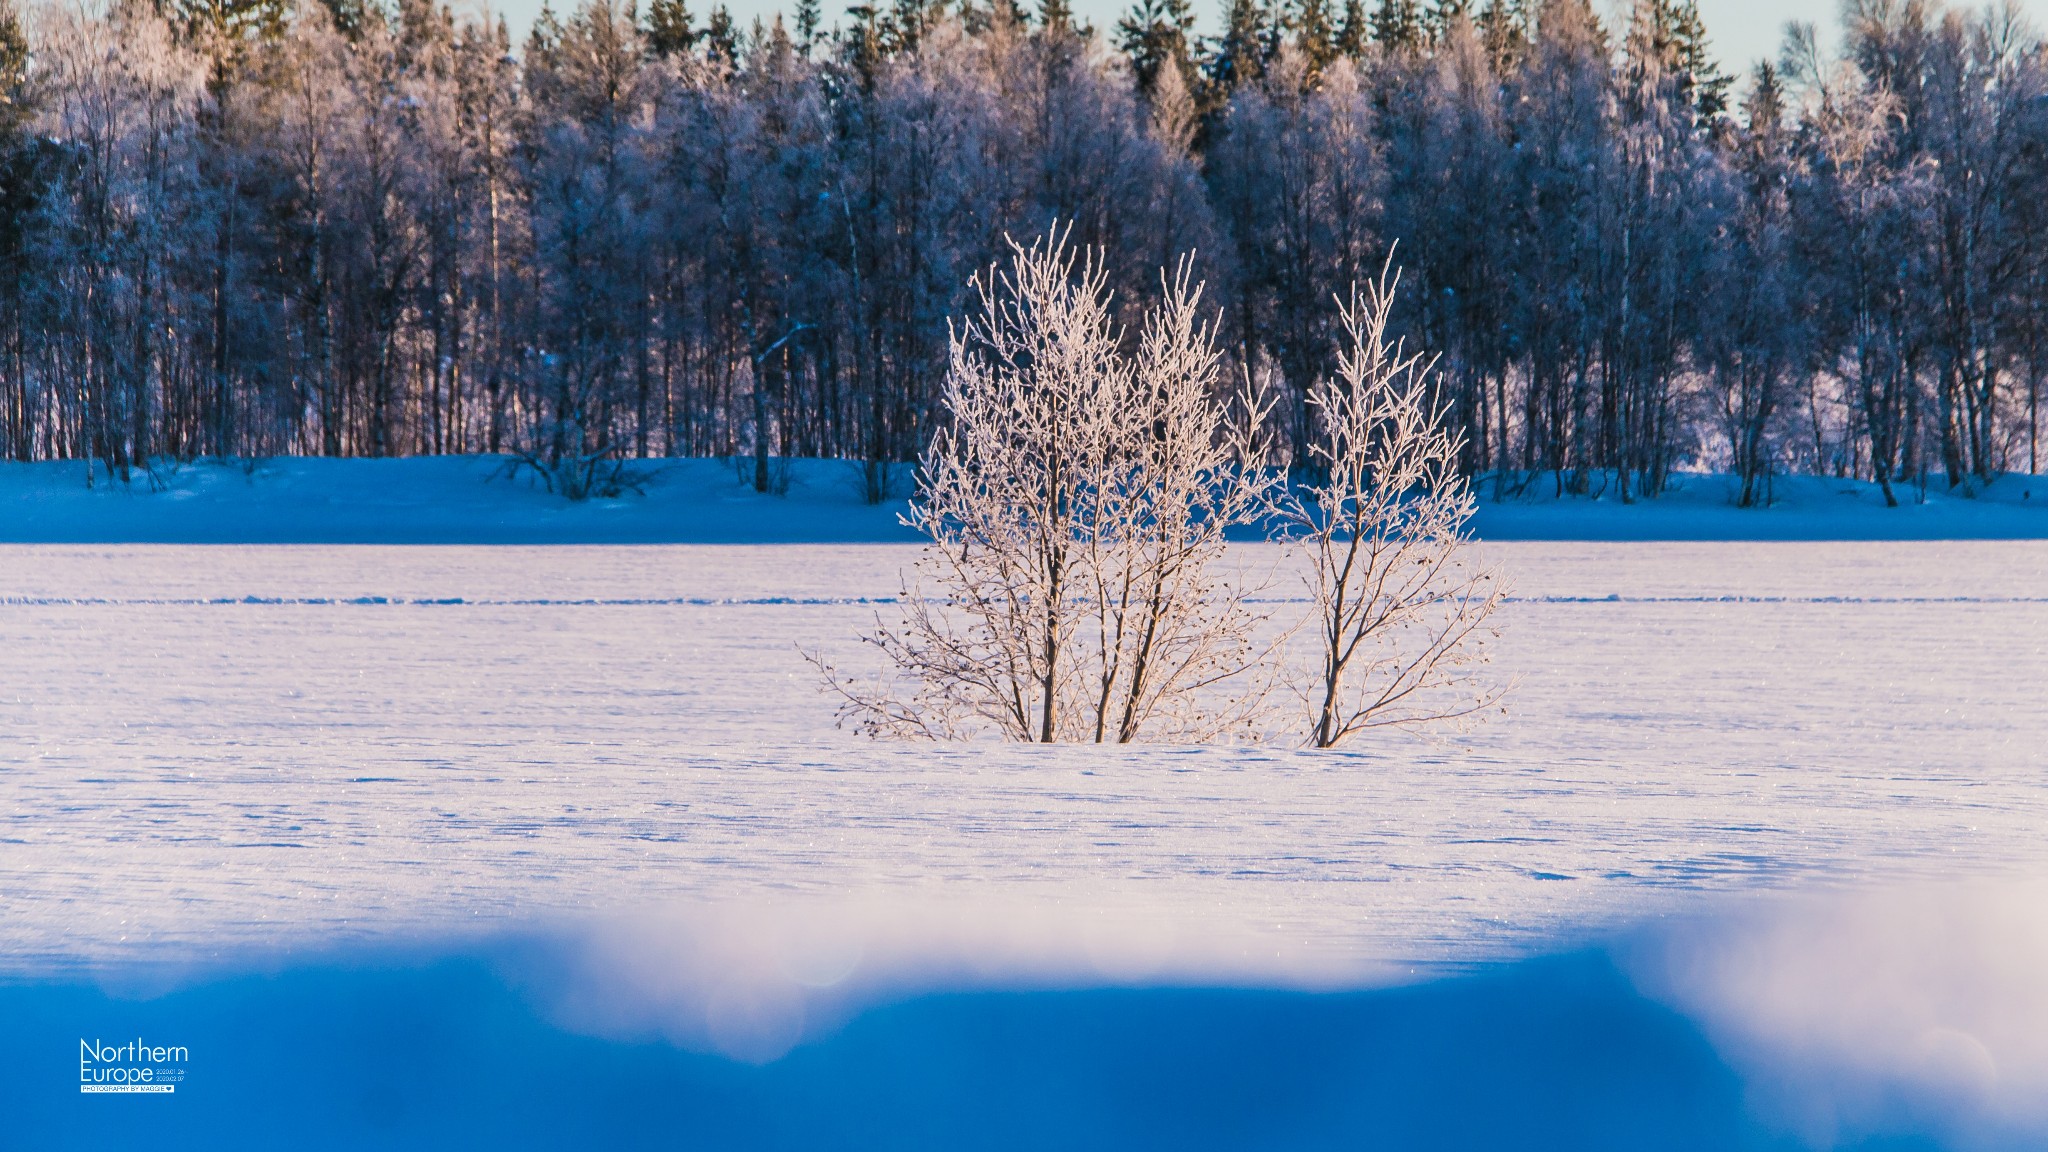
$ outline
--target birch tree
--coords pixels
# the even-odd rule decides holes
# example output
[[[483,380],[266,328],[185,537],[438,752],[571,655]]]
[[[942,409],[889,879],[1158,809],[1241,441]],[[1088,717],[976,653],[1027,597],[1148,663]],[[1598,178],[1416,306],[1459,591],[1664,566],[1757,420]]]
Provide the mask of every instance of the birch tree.
[[[1355,287],[1338,311],[1344,336],[1334,375],[1319,380],[1308,397],[1315,424],[1308,451],[1322,467],[1322,478],[1298,485],[1281,504],[1281,519],[1307,555],[1315,665],[1303,680],[1310,743],[1324,749],[1370,729],[1454,721],[1475,715],[1497,702],[1503,689],[1478,675],[1505,587],[1498,570],[1480,565],[1471,550],[1468,523],[1476,505],[1469,485],[1456,466],[1461,444],[1434,387],[1434,363],[1389,337],[1388,326],[1398,280],[1389,267],[1378,280]]]
[[[978,309],[955,330],[942,396],[945,419],[924,455],[916,499],[906,520],[930,540],[904,595],[904,617],[868,636],[895,676],[870,686],[824,669],[844,700],[843,718],[868,734],[952,739],[988,734],[1021,741],[1207,741],[1255,731],[1262,699],[1254,632],[1263,617],[1247,600],[1249,584],[1225,569],[1226,530],[1259,518],[1274,482],[1257,446],[1264,409],[1251,402],[1230,413],[1217,398],[1219,356],[1186,261],[1164,279],[1133,356],[1121,352],[1102,256],[1070,248],[1057,231],[1028,247],[1014,245],[1008,269],[978,278]]]
[[[1442,353],[1443,398],[1465,446],[1459,468],[1512,499],[1545,474],[1556,494],[1654,498],[1674,469],[1733,470],[1737,503],[1764,504],[1778,467],[1925,487],[1931,473],[1974,495],[2009,467],[2036,469],[2048,351],[2047,70],[2040,34],[2009,8],[1952,11],[1937,0],[1852,0],[1836,53],[1795,35],[1766,130],[1732,115],[1693,0],[1485,0],[1230,0],[1218,40],[1191,39],[1185,0],[1142,0],[1120,27],[1121,54],[1058,2],[1029,19],[1009,0],[951,10],[920,1],[858,7],[837,31],[806,4],[791,35],[770,15],[746,32],[723,6],[579,0],[522,33],[441,0],[18,0],[0,4],[0,456],[97,460],[118,479],[162,457],[483,452],[536,462],[563,493],[616,488],[634,456],[751,456],[745,480],[779,492],[793,456],[855,460],[868,500],[889,500],[941,421],[948,318],[968,308],[970,275],[1055,218],[1099,251],[1114,322],[1140,332],[1158,269],[1191,250],[1221,322],[1222,376],[1272,378],[1284,463],[1312,475],[1310,388],[1335,370],[1336,299],[1399,244],[1410,262],[1396,333]]]

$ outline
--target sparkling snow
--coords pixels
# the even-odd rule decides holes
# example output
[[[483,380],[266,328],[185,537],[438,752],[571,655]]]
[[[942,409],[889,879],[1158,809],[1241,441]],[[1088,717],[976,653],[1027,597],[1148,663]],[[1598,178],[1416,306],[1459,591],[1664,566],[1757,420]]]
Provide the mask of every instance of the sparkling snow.
[[[1341,754],[1255,749],[952,747],[874,743],[839,731],[797,647],[821,645],[844,661],[915,553],[902,545],[519,547],[0,545],[0,964],[15,974],[126,961],[177,962],[528,925],[559,916],[795,899],[1059,908],[1116,922],[1233,925],[1278,948],[1346,963],[1474,961],[1527,954],[1736,891],[2048,873],[2048,542],[1505,544],[1489,545],[1516,585],[1495,667],[1520,679],[1506,715],[1450,740],[1374,737]]]

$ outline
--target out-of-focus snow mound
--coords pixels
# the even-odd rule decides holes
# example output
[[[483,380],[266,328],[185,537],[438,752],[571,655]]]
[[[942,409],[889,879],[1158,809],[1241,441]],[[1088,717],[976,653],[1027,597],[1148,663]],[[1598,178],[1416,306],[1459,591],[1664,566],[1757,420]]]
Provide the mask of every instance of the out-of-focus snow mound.
[[[703,459],[634,462],[637,491],[576,503],[549,492],[531,470],[513,470],[502,457],[433,457],[377,460],[286,457],[243,465],[206,462],[134,472],[124,485],[84,462],[0,463],[0,543],[448,543],[900,543],[916,538],[898,522],[909,480],[907,471],[894,478],[897,494],[878,506],[864,503],[860,467],[843,461],[799,460],[777,466],[788,485],[784,495],[756,494],[733,463]],[[1807,477],[1779,477],[1769,508],[1735,508],[1735,483],[1727,476],[1682,473],[1659,499],[1625,504],[1612,494],[1558,498],[1547,474],[1505,496],[1484,481],[1475,529],[1482,538],[1509,540],[1740,540],[2003,539],[2048,537],[2048,478],[2013,474],[1965,497],[1935,483],[1923,494],[1909,484],[1896,488],[1903,506],[1887,509],[1874,483]]]
[[[1220,932],[1068,909],[791,907],[638,918],[407,958],[388,955],[151,987],[138,977],[0,987],[0,1080],[10,1089],[6,1139],[24,1146],[273,1147],[470,1147],[1412,1149],[2040,1148],[2048,1141],[2048,905],[2037,888],[1780,901],[1709,919],[1641,928],[1604,947],[1428,979],[1278,951],[1251,926]],[[188,1079],[175,1096],[80,1096],[68,1062],[81,1038],[187,1046]]]
[[[1254,987],[1325,991],[1399,983],[1411,969],[1353,962],[1253,925],[1212,915],[1192,924],[1140,905],[1091,903],[1084,898],[1058,907],[1006,900],[910,901],[894,897],[840,904],[814,900],[593,919],[502,952],[505,973],[556,1021],[574,1030],[621,1038],[658,1038],[685,1048],[763,1064],[832,1034],[865,1010],[935,989],[1027,991],[1113,987]]]
[[[2048,1147],[2048,884],[1935,888],[1771,903],[1729,920],[1698,921],[1644,936],[1620,954],[1642,990],[1703,1024],[1710,1041],[1746,1077],[1751,1105],[1814,1147],[1834,1147],[1868,1132],[1935,1132],[1955,1147]]]

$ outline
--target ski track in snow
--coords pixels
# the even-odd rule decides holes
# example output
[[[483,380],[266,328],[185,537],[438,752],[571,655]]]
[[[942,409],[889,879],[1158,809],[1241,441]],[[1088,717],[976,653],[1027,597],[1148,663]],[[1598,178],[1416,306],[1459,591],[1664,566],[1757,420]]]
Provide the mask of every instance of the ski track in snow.
[[[3,546],[0,559],[0,974],[139,961],[187,962],[513,925],[557,915],[793,898],[1012,901],[1253,928],[1294,950],[1347,959],[1462,963],[1518,955],[1731,893],[1891,880],[2048,874],[2048,543],[1491,544],[1516,585],[1495,667],[1520,679],[1506,716],[1444,741],[1382,736],[1333,755],[1277,747],[1100,749],[880,744],[837,731],[800,645],[854,666],[860,632],[901,593],[905,546],[363,547]],[[1299,599],[1281,577],[1268,598],[1278,611]]]

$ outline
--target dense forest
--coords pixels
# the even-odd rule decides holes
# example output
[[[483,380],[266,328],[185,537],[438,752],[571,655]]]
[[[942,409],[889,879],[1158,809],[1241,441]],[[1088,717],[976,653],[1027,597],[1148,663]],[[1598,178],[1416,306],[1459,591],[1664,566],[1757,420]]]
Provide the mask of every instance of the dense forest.
[[[118,0],[106,8],[53,2],[0,13],[0,456],[98,460],[116,478],[165,458],[498,452],[531,462],[571,494],[607,486],[621,460],[668,455],[758,457],[757,484],[776,483],[769,457],[825,455],[866,461],[875,498],[929,437],[953,317],[1005,242],[1058,227],[1099,250],[1120,308],[1135,317],[1178,255],[1192,251],[1233,377],[1273,390],[1283,435],[1306,440],[1304,396],[1333,369],[1339,297],[1393,259],[1405,267],[1398,322],[1414,346],[1437,352],[1443,403],[1463,432],[1462,467],[1500,486],[1652,497],[1683,466],[1735,471],[1747,504],[1786,470],[1973,489],[2005,470],[2040,470],[2038,401],[2048,348],[2048,57],[2015,10],[1947,11],[1922,0],[1848,0],[1837,58],[1795,25],[1778,61],[1723,73],[1690,0],[1642,0],[1604,24],[1586,1],[1231,0],[1220,38],[1196,37],[1189,0],[1143,0],[1110,30],[1083,26],[1062,0],[1025,13],[1004,0],[853,6],[829,29],[814,0],[751,28],[672,0],[543,12],[526,38],[423,0]]]

